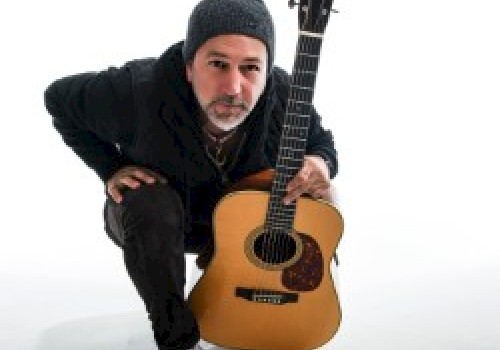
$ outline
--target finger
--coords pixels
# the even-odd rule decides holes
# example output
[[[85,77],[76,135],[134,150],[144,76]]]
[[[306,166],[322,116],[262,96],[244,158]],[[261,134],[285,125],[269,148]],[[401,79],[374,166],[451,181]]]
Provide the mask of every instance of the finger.
[[[308,192],[312,195],[316,192],[322,192],[328,189],[330,185],[329,183],[322,180],[323,179],[318,179],[318,180],[311,182],[308,187]]]
[[[122,176],[124,177],[120,177],[117,181],[116,187],[118,187],[119,188],[124,186],[132,189],[136,189],[141,186],[141,182],[135,178],[131,176]]]
[[[286,191],[286,195],[283,199],[285,204],[288,205],[299,197],[303,193],[307,190],[308,186],[310,171],[304,168],[302,168],[290,182],[287,186]]]
[[[285,205],[289,205],[295,201],[300,195],[295,192],[288,194],[283,198],[283,201]]]
[[[115,186],[110,185],[109,187],[108,185],[107,191],[108,193],[115,202],[119,204],[120,203],[122,202],[123,198],[119,189]]]
[[[288,192],[292,192],[296,190],[298,188],[302,187],[309,181],[310,171],[304,168],[302,168],[294,177],[288,184],[286,190]]]
[[[158,181],[163,184],[167,184],[167,179],[163,176],[155,171],[143,168],[135,168],[133,173],[131,174],[146,183],[151,184],[157,181]]]
[[[135,169],[131,175],[137,179],[143,182],[148,184],[152,184],[155,183],[156,179],[156,178],[154,175],[154,174],[147,172],[141,169]]]
[[[308,192],[307,183],[300,183],[302,184],[298,186],[293,189],[287,193],[283,200],[284,200],[285,205],[288,205],[294,201],[298,198],[304,193]]]
[[[303,177],[299,175],[291,185],[287,194],[284,198],[284,201],[287,205],[306,193],[310,195],[315,198],[323,198],[324,193],[329,187],[329,183],[324,181],[321,176],[313,172],[308,178]]]
[[[137,180],[130,176],[123,176],[116,180],[111,182],[108,186],[108,193],[113,199],[116,203],[121,203],[123,199],[122,191],[125,186],[132,189],[137,189],[141,183]]]
[[[309,184],[309,188],[314,190],[319,189],[323,189],[329,187],[330,184],[329,179],[324,178],[321,173],[313,171],[310,175],[308,179]]]
[[[158,173],[150,170],[149,172],[151,176],[156,177],[154,178],[160,182],[160,183],[165,184],[167,183],[167,179],[165,177]]]

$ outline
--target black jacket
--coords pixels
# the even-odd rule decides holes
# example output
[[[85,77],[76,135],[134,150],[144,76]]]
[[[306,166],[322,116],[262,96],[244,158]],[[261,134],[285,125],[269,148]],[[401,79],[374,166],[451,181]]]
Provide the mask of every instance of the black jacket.
[[[276,66],[267,81],[266,88],[256,106],[243,125],[249,130],[243,143],[238,158],[227,172],[220,171],[206,155],[197,113],[199,106],[190,85],[186,80],[180,42],[172,46],[159,59],[145,59],[132,61],[119,68],[112,67],[99,73],[84,73],[59,79],[50,85],[45,93],[46,106],[53,119],[53,123],[67,145],[106,182],[116,170],[126,165],[137,165],[147,167],[164,175],[179,192],[184,201],[187,210],[195,222],[207,220],[226,186],[237,181],[246,175],[274,165],[281,132],[282,119],[285,113],[289,76]],[[329,161],[331,178],[337,173],[337,161],[331,133],[320,126],[320,117],[313,110],[309,132],[307,154],[317,154]]]

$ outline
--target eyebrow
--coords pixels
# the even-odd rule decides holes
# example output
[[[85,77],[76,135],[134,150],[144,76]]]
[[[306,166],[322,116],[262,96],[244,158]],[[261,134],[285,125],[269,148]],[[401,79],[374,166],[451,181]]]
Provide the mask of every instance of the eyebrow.
[[[226,54],[222,52],[214,50],[212,50],[208,52],[206,56],[208,58],[213,57],[226,58],[226,59],[230,57]],[[260,58],[256,57],[248,57],[243,59],[244,62],[251,62],[258,63],[262,63],[262,61]]]

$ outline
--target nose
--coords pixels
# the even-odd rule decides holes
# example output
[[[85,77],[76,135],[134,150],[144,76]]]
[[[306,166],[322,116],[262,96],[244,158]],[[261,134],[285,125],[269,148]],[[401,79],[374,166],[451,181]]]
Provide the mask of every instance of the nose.
[[[236,96],[241,94],[242,90],[243,78],[240,71],[236,67],[231,69],[227,70],[223,80],[221,88],[223,93],[230,96]]]

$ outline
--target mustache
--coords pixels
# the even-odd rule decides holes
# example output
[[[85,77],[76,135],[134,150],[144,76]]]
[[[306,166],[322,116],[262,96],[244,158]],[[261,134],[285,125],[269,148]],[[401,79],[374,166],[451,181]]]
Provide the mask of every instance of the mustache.
[[[237,107],[241,108],[246,111],[248,111],[249,107],[247,103],[245,101],[239,100],[238,101],[236,97],[228,95],[226,95],[218,97],[209,103],[209,107],[210,107],[217,103],[223,103],[231,107]]]

